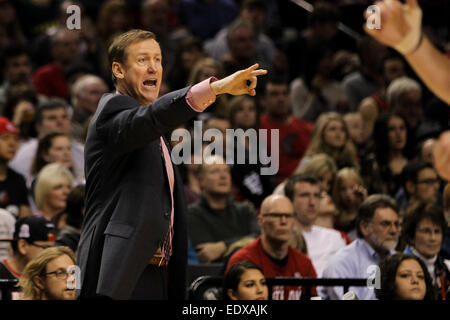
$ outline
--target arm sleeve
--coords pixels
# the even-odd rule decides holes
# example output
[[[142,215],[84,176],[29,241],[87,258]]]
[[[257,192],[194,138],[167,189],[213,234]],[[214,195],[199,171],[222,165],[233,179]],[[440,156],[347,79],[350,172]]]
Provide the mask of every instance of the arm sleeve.
[[[162,135],[193,117],[196,113],[188,104],[186,100],[186,94],[190,88],[185,88],[167,94],[156,100],[149,106],[140,106],[137,101],[128,96],[122,95],[115,95],[106,102],[104,107],[98,116],[96,123],[96,129],[98,133],[103,139],[107,148],[114,148],[115,152],[128,152],[137,148],[141,147],[150,142],[157,139]]]

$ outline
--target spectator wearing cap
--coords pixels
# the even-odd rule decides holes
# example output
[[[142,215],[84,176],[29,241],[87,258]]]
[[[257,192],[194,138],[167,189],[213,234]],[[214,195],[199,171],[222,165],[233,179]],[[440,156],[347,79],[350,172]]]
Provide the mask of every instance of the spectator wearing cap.
[[[9,167],[8,163],[15,155],[18,149],[19,131],[6,117],[0,117],[0,208],[5,209],[12,214],[15,218],[20,217],[25,217],[30,215],[30,210],[27,198],[27,190],[24,177]]]
[[[55,238],[53,233],[54,225],[45,219],[40,217],[31,216],[17,220],[14,231],[13,238],[11,241],[12,255],[6,260],[0,261],[0,279],[19,280],[22,276],[23,271],[28,262],[32,259],[44,249],[50,247],[54,246]],[[10,299],[16,299],[20,298],[20,293],[15,288],[11,293]]]

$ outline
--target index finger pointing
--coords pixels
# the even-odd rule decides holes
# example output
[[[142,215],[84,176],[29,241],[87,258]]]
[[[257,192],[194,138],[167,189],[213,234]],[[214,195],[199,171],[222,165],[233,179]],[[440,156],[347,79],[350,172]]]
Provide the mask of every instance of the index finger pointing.
[[[252,71],[250,75],[252,76],[256,76],[263,75],[268,73],[268,71],[264,69],[260,69]]]

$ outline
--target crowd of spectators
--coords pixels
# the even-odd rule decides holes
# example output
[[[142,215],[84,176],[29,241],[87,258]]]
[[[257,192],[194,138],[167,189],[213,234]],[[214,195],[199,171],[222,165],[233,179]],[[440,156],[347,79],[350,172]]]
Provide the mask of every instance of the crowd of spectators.
[[[164,72],[160,95],[197,83],[211,76],[219,78],[256,63],[270,72],[258,84],[256,97],[220,95],[212,106],[182,127],[193,134],[199,121],[205,130],[216,129],[223,134],[223,141],[234,139],[234,164],[224,163],[225,149],[199,164],[195,161],[179,165],[183,177],[188,210],[189,263],[218,264],[243,276],[246,268],[257,273],[258,296],[269,297],[264,277],[368,278],[367,267],[381,264],[382,285],[405,279],[411,265],[420,274],[410,281],[422,282],[423,295],[401,293],[399,287],[389,287],[391,291],[355,288],[360,299],[450,299],[450,188],[434,167],[433,149],[440,134],[449,129],[450,107],[430,92],[398,53],[367,36],[362,32],[363,12],[372,0],[310,1],[315,10],[309,12],[290,1],[260,0],[42,0],[0,0],[0,241],[0,277],[20,280],[28,299],[34,296],[59,299],[74,298],[73,292],[63,294],[44,292],[46,281],[34,289],[22,276],[41,273],[55,259],[77,260],[69,249],[42,255],[34,264],[26,265],[47,246],[68,246],[76,253],[84,211],[84,145],[89,123],[103,94],[115,90],[107,57],[108,47],[116,35],[133,28],[141,28],[154,32],[162,49]],[[442,1],[423,1],[426,13],[423,29],[436,47],[450,54],[450,35],[444,19],[429,19],[448,5]],[[306,294],[302,287],[275,287],[271,299],[300,299]],[[260,134],[255,142],[248,137],[225,137],[228,129],[267,131],[267,140]],[[330,299],[342,299],[343,292],[335,288],[317,287],[311,293]],[[264,154],[279,158],[278,169],[275,175],[263,175],[260,170],[269,165],[263,161]],[[233,300],[244,297],[235,278],[222,294]],[[70,29],[68,22],[74,12],[67,9],[73,5],[80,7],[80,28]],[[254,263],[238,272],[231,265],[248,260]],[[175,141],[168,135],[172,147],[190,140]],[[14,289],[10,298],[19,298],[22,294]],[[245,163],[237,161],[243,149]],[[192,160],[203,155],[193,153]],[[209,149],[204,141],[202,152]],[[60,273],[58,280],[68,276]],[[408,254],[391,256],[396,252]]]

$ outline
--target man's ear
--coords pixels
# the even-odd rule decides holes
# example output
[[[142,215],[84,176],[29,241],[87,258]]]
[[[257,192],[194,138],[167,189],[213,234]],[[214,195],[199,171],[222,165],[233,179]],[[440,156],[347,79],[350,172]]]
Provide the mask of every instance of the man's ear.
[[[359,225],[360,230],[364,237],[367,237],[368,236],[370,232],[369,231],[369,223],[365,221],[361,221],[360,220]]]
[[[113,62],[112,65],[112,71],[114,75],[117,79],[123,79],[125,75],[125,71],[121,63],[117,62]]]
[[[28,245],[30,245],[23,239],[19,239],[17,243],[17,248],[18,250],[21,255],[26,255],[28,249]]]
[[[43,290],[45,286],[44,281],[41,277],[37,275],[38,276],[34,276],[32,280],[35,286],[41,290]]]
[[[261,212],[257,215],[257,219],[259,227],[262,229],[262,225],[263,225],[262,221],[263,217],[262,219],[262,214]]]

